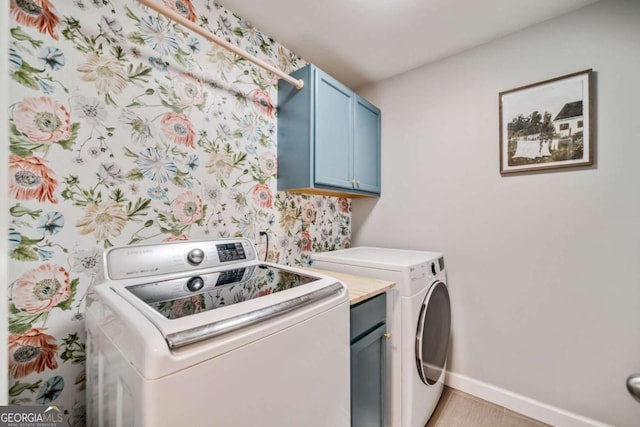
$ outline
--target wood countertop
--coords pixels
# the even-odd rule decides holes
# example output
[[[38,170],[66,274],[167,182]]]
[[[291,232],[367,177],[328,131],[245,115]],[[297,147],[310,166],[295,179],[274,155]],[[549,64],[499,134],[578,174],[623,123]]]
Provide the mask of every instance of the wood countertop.
[[[376,279],[364,276],[360,276],[321,269],[308,267],[305,267],[305,269],[333,277],[343,282],[348,289],[350,301],[350,305],[354,305],[358,303],[373,297],[395,287],[395,283],[390,281]]]

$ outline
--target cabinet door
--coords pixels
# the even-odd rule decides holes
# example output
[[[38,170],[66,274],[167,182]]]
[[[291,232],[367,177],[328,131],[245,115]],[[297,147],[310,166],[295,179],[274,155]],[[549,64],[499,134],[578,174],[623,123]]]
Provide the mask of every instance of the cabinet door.
[[[355,105],[354,165],[354,170],[353,179],[356,181],[355,188],[360,190],[378,193],[380,193],[380,183],[381,117],[380,110],[362,98],[357,97]]]
[[[353,92],[337,81],[320,70],[316,69],[316,73],[315,128],[315,144],[314,148],[315,162],[315,184],[352,189],[353,125]]]
[[[383,336],[386,332],[386,324],[383,324],[351,345],[351,427],[372,427],[385,425],[385,370],[386,340]]]

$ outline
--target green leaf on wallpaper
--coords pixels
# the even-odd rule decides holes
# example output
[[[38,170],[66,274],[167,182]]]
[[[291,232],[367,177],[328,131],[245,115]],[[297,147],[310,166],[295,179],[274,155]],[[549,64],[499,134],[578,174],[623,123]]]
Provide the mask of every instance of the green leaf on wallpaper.
[[[59,145],[66,150],[70,150],[73,145],[76,141],[78,135],[78,131],[80,127],[80,122],[76,122],[71,124],[71,135],[69,139],[61,141],[57,141]]]
[[[61,303],[56,306],[62,310],[69,310],[72,308],[72,304],[75,298],[76,293],[79,282],[79,279],[75,278],[77,279],[73,279],[70,283],[70,288],[71,290],[69,298]]]
[[[142,37],[140,32],[134,32],[130,34],[127,37],[128,40],[135,44],[141,45],[145,45],[144,39]]]
[[[20,69],[29,73],[41,73],[45,71],[45,69],[39,69],[32,66],[27,62],[23,60],[21,65]]]
[[[44,144],[35,144],[28,140],[25,136],[21,135],[16,136],[12,134],[9,139],[10,143],[10,149],[11,153],[17,155],[21,157],[27,157],[33,155],[34,151],[43,148]]]
[[[124,194],[120,188],[115,188],[111,193],[110,197],[109,198],[117,203],[123,202],[126,199]]]
[[[127,7],[125,7],[126,12],[126,16],[135,21],[139,23],[140,21],[140,19]]]
[[[19,313],[20,311],[13,303],[9,303],[9,313],[14,315]]]
[[[114,45],[111,51],[113,55],[117,60],[121,61],[127,58],[124,50],[120,45]]]
[[[26,332],[27,330],[31,329],[32,325],[31,323],[23,323],[17,322],[15,323],[10,323],[8,329],[11,334],[22,334]]]
[[[20,245],[34,245],[41,242],[46,239],[44,237],[37,239],[32,239],[27,237],[23,235],[21,235],[20,238]]]
[[[139,198],[133,206],[130,201],[127,205],[127,215],[129,219],[138,219],[135,217],[146,215],[146,210],[150,207],[151,199],[145,199]]]
[[[27,215],[33,219],[39,218],[43,211],[41,210],[31,210],[22,206],[19,202],[11,208],[9,210],[10,215],[17,218]]]
[[[147,78],[151,75],[152,69],[151,67],[147,67],[140,63],[134,70],[133,65],[129,65],[129,69],[128,74],[129,80],[135,83],[138,81],[145,83],[147,83],[149,79]]]
[[[132,169],[131,171],[127,172],[126,177],[126,178],[130,180],[134,180],[138,181],[143,179],[145,177],[144,176],[139,169]]]
[[[38,380],[37,382],[33,383],[22,383],[18,381],[10,387],[8,391],[10,397],[16,397],[26,391],[35,392],[41,387],[42,380]]]
[[[202,209],[202,214],[201,218],[197,221],[195,223],[200,226],[204,226],[207,214],[207,205],[205,204]]]
[[[117,105],[110,95],[108,94],[110,93],[105,93],[104,98],[106,104],[108,105],[117,106]]]
[[[39,86],[37,82],[38,80],[29,73],[19,68],[18,70],[11,74],[11,78],[18,83],[31,89],[39,90]]]
[[[10,252],[10,258],[20,261],[38,261],[39,258],[36,250],[28,246],[19,245]]]
[[[11,36],[15,39],[19,41],[26,41],[30,43],[34,48],[40,48],[43,43],[43,41],[35,40],[28,35],[23,31],[22,31],[21,27],[15,27],[10,30]]]
[[[240,152],[242,153],[235,154],[233,157],[233,162],[234,166],[237,166],[245,162],[245,161],[247,157],[247,153],[245,152]]]
[[[139,157],[138,154],[135,153],[126,147],[123,147],[124,155],[128,157],[137,158]]]

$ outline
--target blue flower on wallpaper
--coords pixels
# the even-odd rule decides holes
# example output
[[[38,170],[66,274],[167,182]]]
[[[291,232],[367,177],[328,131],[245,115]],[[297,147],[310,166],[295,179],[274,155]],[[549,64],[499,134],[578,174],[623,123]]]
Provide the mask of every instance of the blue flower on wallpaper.
[[[240,218],[238,222],[238,228],[241,233],[243,237],[246,237],[250,239],[255,239],[257,235],[258,229],[258,223],[256,215],[252,213],[249,213]]]
[[[150,57],[148,61],[149,61],[150,65],[157,70],[162,71],[167,71],[167,69],[169,65],[169,63],[165,61],[161,58],[155,57]]]
[[[21,235],[19,231],[17,231],[15,227],[11,226],[9,226],[9,248],[12,249],[16,248],[20,243],[21,239]]]
[[[11,48],[9,50],[9,59],[10,69],[12,72],[17,70],[20,69],[23,63],[22,57],[20,55],[15,49]]]
[[[54,251],[36,247],[35,250],[42,261],[46,261],[52,259],[54,255]]]
[[[189,155],[186,161],[187,166],[191,171],[195,171],[199,166],[199,158],[196,154],[192,154],[190,155]]]
[[[172,180],[177,175],[178,169],[174,161],[164,158],[160,152],[157,149],[150,147],[145,152],[141,153],[136,163],[143,175],[152,181],[162,183]]]
[[[252,142],[256,142],[259,141],[262,135],[262,130],[260,126],[256,116],[252,114],[248,114],[241,117],[238,122],[239,129],[243,137],[247,139]]]
[[[64,226],[65,222],[64,217],[62,213],[57,211],[52,211],[43,216],[38,222],[36,228],[44,235],[53,235],[59,232]]]
[[[40,404],[47,404],[52,402],[60,395],[64,388],[64,379],[60,376],[53,376],[42,385],[37,394],[36,398],[36,402]]]
[[[58,70],[65,66],[66,61],[64,54],[60,49],[53,47],[47,47],[40,50],[38,58],[43,67],[48,68],[51,70]]]
[[[156,186],[148,189],[147,194],[153,199],[158,200],[162,200],[167,198],[167,194],[165,190],[161,187],[160,186]]]
[[[162,56],[171,56],[177,53],[179,49],[179,44],[177,39],[167,23],[153,16],[141,17],[138,26],[141,33],[141,37],[147,45]]]
[[[199,39],[195,37],[190,37],[187,41],[187,46],[190,50],[193,53],[197,53],[199,52],[201,48]]]
[[[46,81],[42,79],[38,79],[37,82],[41,89],[44,94],[50,94],[54,92],[55,90],[54,86],[50,84]]]

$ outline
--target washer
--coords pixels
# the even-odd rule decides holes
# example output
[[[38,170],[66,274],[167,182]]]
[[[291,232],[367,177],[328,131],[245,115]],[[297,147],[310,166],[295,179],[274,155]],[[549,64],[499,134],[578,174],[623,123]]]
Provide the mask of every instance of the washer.
[[[446,273],[443,254],[436,252],[430,252],[368,247],[358,247],[311,255],[313,267],[393,281],[396,285],[387,296],[387,321],[391,336],[391,344],[388,348],[387,391],[387,425],[395,427],[424,427],[434,410],[442,394],[451,329],[451,313],[449,296],[446,284]]]
[[[145,427],[172,426],[318,426],[350,426],[349,356],[349,307],[347,289],[337,279],[297,269],[258,261],[253,244],[245,238],[213,241],[181,242],[116,248],[105,251],[105,279],[89,289],[87,297],[87,336],[88,425]]]

